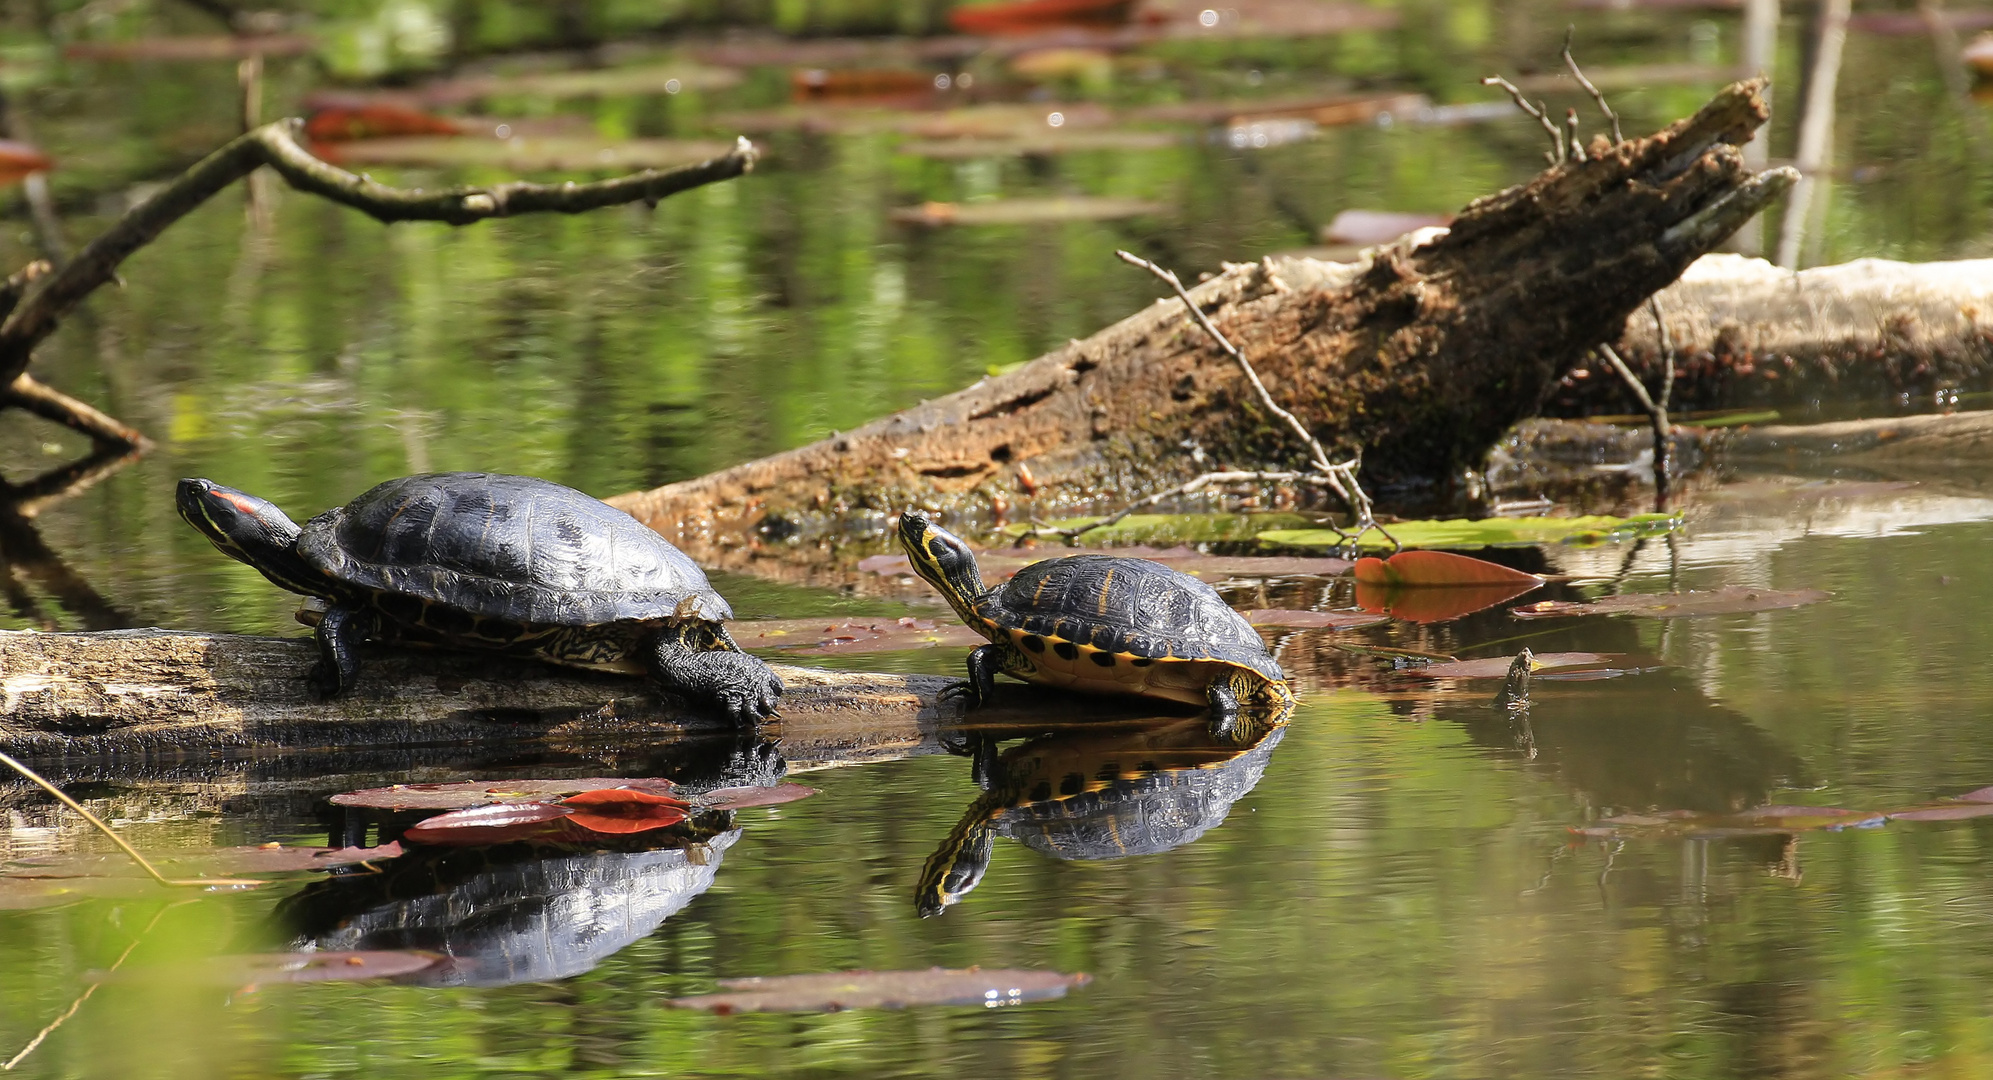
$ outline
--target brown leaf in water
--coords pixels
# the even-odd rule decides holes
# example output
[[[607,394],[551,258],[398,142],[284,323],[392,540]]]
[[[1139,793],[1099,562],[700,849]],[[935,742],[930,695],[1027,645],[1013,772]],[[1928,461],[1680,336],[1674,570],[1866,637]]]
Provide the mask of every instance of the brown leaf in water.
[[[677,798],[630,789],[612,789],[582,792],[561,801],[560,806],[574,811],[565,823],[601,833],[613,834],[636,833],[678,824],[687,819],[689,804]]]
[[[1658,659],[1630,654],[1608,653],[1571,652],[1534,654],[1536,665],[1532,670],[1532,677],[1540,679],[1579,681],[1608,678],[1657,670],[1664,666]],[[1430,678],[1499,679],[1506,676],[1514,656],[1442,662],[1402,669],[1402,674]]]
[[[1535,584],[1521,583],[1442,587],[1402,586],[1380,586],[1359,582],[1356,589],[1356,604],[1368,611],[1383,613],[1401,620],[1422,624],[1447,621],[1498,605],[1537,588]]]
[[[488,805],[447,812],[427,819],[403,832],[403,839],[412,843],[455,845],[481,845],[505,843],[534,838],[545,832],[540,826],[574,816],[577,811],[549,802],[529,802]]]
[[[338,794],[328,799],[333,805],[393,811],[410,810],[455,810],[483,805],[546,802],[587,791],[609,788],[625,788],[665,795],[674,789],[673,781],[663,778],[616,778],[592,777],[569,779],[472,780],[449,783],[397,785]]]
[[[179,967],[129,968],[114,972],[91,972],[84,977],[90,981],[125,983],[170,983],[197,986],[241,987],[288,983],[346,982],[396,977],[424,970],[442,958],[438,954],[401,950],[369,950],[361,951],[323,951],[222,955]]]
[[[667,1003],[677,1008],[701,1009],[723,1015],[750,1012],[819,1012],[863,1008],[902,1008],[917,1005],[976,1005],[990,1008],[1063,997],[1067,990],[1090,982],[1090,975],[1028,970],[934,968],[910,971],[859,971],[721,980],[722,993],[674,999]]]
[[[1629,594],[1603,598],[1593,602],[1545,601],[1516,608],[1511,613],[1520,619],[1588,615],[1628,615],[1657,618],[1701,617],[1758,612],[1798,607],[1829,599],[1833,594],[1822,590],[1775,590],[1733,586],[1716,590],[1658,594]]]
[[[33,173],[54,168],[53,159],[36,147],[20,141],[0,139],[0,184],[8,184],[25,178]]]
[[[1353,568],[1357,583],[1388,587],[1487,587],[1500,585],[1536,587],[1544,583],[1542,578],[1495,563],[1443,551],[1409,550],[1399,552],[1386,559],[1367,557],[1358,560]]]

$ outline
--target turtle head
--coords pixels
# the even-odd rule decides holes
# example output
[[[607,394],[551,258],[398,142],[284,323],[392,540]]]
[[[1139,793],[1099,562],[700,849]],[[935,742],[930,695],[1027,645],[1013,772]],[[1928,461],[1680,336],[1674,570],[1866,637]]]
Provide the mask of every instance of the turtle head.
[[[957,903],[980,883],[991,859],[994,834],[988,823],[988,815],[978,806],[949,836],[942,846],[927,860],[916,888],[915,905],[920,918],[929,918],[940,915],[949,907]]]
[[[967,544],[955,535],[935,524],[920,510],[908,510],[899,519],[898,538],[916,573],[942,593],[958,611],[967,611],[985,591],[975,556]]]
[[[175,494],[178,513],[225,554],[252,567],[283,588],[309,595],[324,594],[323,576],[309,568],[296,553],[295,544],[301,529],[272,502],[202,479],[192,478],[180,480]]]

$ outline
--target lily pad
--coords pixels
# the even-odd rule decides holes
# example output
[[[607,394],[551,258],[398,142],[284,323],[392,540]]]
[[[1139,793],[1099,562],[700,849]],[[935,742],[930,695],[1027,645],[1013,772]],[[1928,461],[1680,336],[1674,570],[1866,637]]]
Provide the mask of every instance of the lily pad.
[[[1356,603],[1365,610],[1384,614],[1405,621],[1424,624],[1448,621],[1503,603],[1538,588],[1538,583],[1512,582],[1473,586],[1460,586],[1443,588],[1378,586],[1359,583],[1356,590]]]
[[[1437,587],[1540,586],[1544,581],[1541,577],[1487,561],[1440,551],[1413,550],[1396,553],[1388,559],[1369,557],[1358,560],[1354,567],[1354,577],[1359,584],[1393,587]]]
[[[1881,812],[1848,810],[1843,808],[1772,805],[1730,814],[1683,811],[1620,815],[1601,819],[1590,825],[1571,829],[1575,835],[1602,838],[1633,836],[1706,839],[1782,835],[1808,831],[1874,827],[1884,825],[1890,816]]]
[[[1628,615],[1656,618],[1703,617],[1757,612],[1798,607],[1829,599],[1833,594],[1822,590],[1773,590],[1734,586],[1717,590],[1658,594],[1624,594],[1589,602],[1545,601],[1516,608],[1511,614],[1523,619],[1588,615]]]
[[[632,789],[668,795],[676,786],[666,778],[614,778],[594,777],[567,779],[472,780],[450,783],[401,785],[336,794],[328,800],[334,805],[392,811],[413,810],[457,810],[481,805],[549,802],[582,792],[610,788]]]
[[[165,982],[195,986],[239,987],[291,983],[346,982],[397,977],[428,969],[442,958],[437,954],[404,950],[369,950],[361,951],[317,951],[215,956],[183,967],[128,968],[115,972],[95,972],[85,976],[93,982],[144,983]]]
[[[707,810],[733,810],[780,805],[799,800],[818,793],[816,789],[796,784],[778,784],[771,786],[744,786],[714,789],[697,797],[696,802]]]
[[[1533,654],[1532,677],[1538,679],[1585,681],[1659,670],[1665,666],[1656,659],[1632,654],[1610,653],[1569,652]],[[1500,679],[1505,677],[1515,657],[1509,656],[1435,663],[1402,669],[1404,674],[1429,678]]]
[[[535,827],[572,817],[576,811],[552,802],[532,802],[486,805],[443,813],[427,819],[405,831],[402,838],[413,843],[475,846],[505,843],[534,838],[545,831]]]
[[[752,1012],[825,1012],[861,1008],[902,1008],[919,1005],[970,1005],[992,1008],[1063,997],[1068,989],[1089,983],[1090,975],[1031,970],[935,968],[910,971],[862,971],[720,980],[724,993],[674,999],[666,1003],[677,1008],[700,1009],[722,1015]]]
[[[1603,515],[1563,518],[1546,517],[1427,520],[1390,523],[1386,528],[1405,549],[1468,549],[1548,543],[1589,544],[1669,532],[1681,524],[1679,515],[1646,514],[1623,518]],[[1260,541],[1277,546],[1338,548],[1346,542],[1344,536],[1326,528],[1271,529],[1256,534]],[[1389,549],[1392,544],[1374,531],[1365,534],[1358,545],[1373,550]]]

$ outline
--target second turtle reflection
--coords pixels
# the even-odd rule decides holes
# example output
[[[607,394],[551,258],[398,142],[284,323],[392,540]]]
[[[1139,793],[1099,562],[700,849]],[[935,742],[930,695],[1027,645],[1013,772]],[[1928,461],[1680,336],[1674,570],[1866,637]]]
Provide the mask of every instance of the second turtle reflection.
[[[1228,735],[1217,735],[1198,717],[1147,721],[1135,729],[1072,731],[1034,739],[999,754],[994,737],[977,737],[962,751],[973,756],[973,776],[983,792],[924,866],[916,890],[916,909],[923,918],[940,914],[978,886],[989,864],[995,835],[1009,836],[1048,856],[1065,860],[1103,860],[1165,852],[1191,843],[1223,822],[1233,804],[1257,786],[1272,752],[1283,738],[1289,709],[1243,716]]]

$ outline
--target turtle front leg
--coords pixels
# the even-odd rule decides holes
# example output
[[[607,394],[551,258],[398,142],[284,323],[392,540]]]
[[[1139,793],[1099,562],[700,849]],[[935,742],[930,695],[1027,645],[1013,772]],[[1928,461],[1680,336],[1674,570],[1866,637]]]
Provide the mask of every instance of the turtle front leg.
[[[306,676],[313,690],[323,699],[335,697],[349,690],[357,680],[359,668],[359,648],[373,624],[372,616],[362,609],[336,602],[325,609],[316,627],[316,637],[320,658]]]
[[[976,648],[967,657],[968,681],[950,685],[941,692],[941,698],[962,697],[967,709],[973,710],[987,703],[995,695],[995,673],[1004,669],[1007,651],[1004,646],[991,644]]]
[[[665,688],[703,703],[716,705],[738,724],[753,723],[776,714],[777,701],[786,687],[762,660],[743,652],[720,625],[690,623],[661,629],[651,640],[650,670]]]

